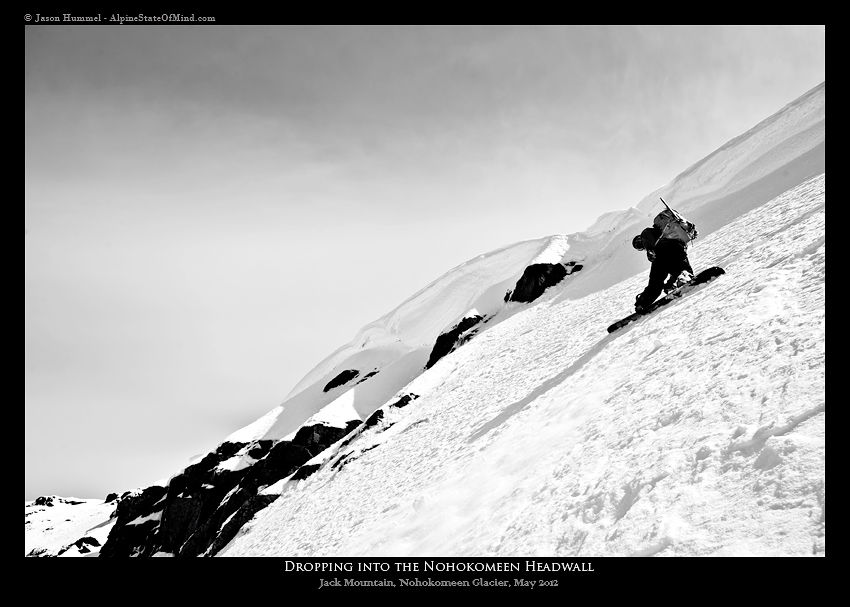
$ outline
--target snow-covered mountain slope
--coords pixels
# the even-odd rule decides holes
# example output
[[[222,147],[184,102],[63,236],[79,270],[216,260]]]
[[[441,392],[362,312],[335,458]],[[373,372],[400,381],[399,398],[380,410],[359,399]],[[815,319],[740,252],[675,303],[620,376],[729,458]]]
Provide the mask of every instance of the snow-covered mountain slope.
[[[698,243],[691,255],[694,267],[723,266],[727,274],[620,332],[605,334],[607,324],[627,311],[646,274],[579,300],[560,297],[555,286],[545,300],[486,331],[408,385],[406,391],[419,397],[405,407],[384,406],[382,419],[349,444],[335,449],[309,478],[281,486],[281,497],[254,517],[220,554],[230,556],[352,556],[811,555],[825,552],[825,460],[825,175],[821,175],[747,214]]]
[[[116,506],[113,526],[99,555],[294,555],[725,554],[786,554],[823,553],[823,430],[825,85],[821,85],[698,163],[632,208],[604,215],[585,232],[514,243],[454,268],[360,332],[320,363],[293,390],[283,403],[159,485],[134,492]],[[608,336],[606,326],[631,311],[634,298],[646,282],[648,262],[630,247],[631,237],[651,222],[658,194],[698,224],[701,235],[689,252],[695,270],[721,264],[728,273],[640,322]]]
[[[31,501],[25,502],[25,556],[97,556],[101,545],[105,542],[112,525],[116,522],[111,517],[116,508],[117,499],[108,501],[93,499],[64,498],[57,496],[43,496]]]
[[[636,207],[640,210],[653,215],[663,208],[657,197],[662,196],[669,202],[674,200],[679,211],[691,213],[703,205],[714,202],[752,185],[782,167],[785,174],[772,178],[774,188],[782,188],[785,181],[779,177],[788,177],[796,167],[788,167],[792,162],[805,159],[804,163],[813,162],[812,151],[825,144],[825,81],[746,132],[731,140],[714,152],[678,175],[672,182],[647,195]],[[770,198],[781,193],[776,191]],[[767,201],[762,198],[759,204]]]

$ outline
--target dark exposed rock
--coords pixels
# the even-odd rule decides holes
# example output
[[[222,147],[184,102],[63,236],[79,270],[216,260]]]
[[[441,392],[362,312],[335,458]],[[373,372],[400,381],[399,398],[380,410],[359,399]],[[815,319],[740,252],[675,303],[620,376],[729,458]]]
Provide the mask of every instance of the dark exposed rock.
[[[365,453],[374,449],[378,447],[378,445],[373,445],[369,447],[364,449],[363,449],[358,453],[348,453],[344,455],[338,459],[330,466],[334,469],[342,469],[346,465],[358,459]]]
[[[248,455],[253,459],[258,460],[265,456],[274,444],[274,441],[270,440],[260,440],[253,444],[257,445],[248,451]]]
[[[125,515],[123,505],[129,503],[139,510],[139,496],[133,496],[120,502],[118,519],[101,552],[101,556],[128,556],[134,554],[145,556],[161,551],[178,554],[185,541],[197,531],[216,509],[224,496],[238,481],[242,474],[229,471],[216,470],[219,464],[237,453],[242,445],[231,443],[223,443],[212,453],[208,454],[200,461],[188,467],[170,481],[167,488],[161,488],[164,494],[154,508],[148,507],[148,514],[160,512],[159,520],[147,520],[144,525],[151,524],[151,528],[137,531],[138,525],[129,524],[132,520],[129,515]]]
[[[151,556],[158,550],[159,546],[158,532],[159,528],[159,521],[156,517],[133,524],[136,519],[152,515],[161,511],[160,502],[166,494],[167,488],[160,486],[152,486],[145,489],[140,493],[133,495],[128,492],[126,497],[118,503],[115,513],[116,522],[100,552],[100,556]]]
[[[291,479],[294,481],[303,480],[305,479],[321,468],[321,464],[314,464],[310,465],[306,465],[302,466],[292,475]]]
[[[361,431],[356,431],[358,432],[353,432],[346,436],[344,440],[341,441],[338,450],[342,450],[355,440],[359,435]]]
[[[151,556],[157,552],[160,545],[159,520],[150,519],[135,525],[129,524],[124,526],[118,540],[110,543],[112,532],[100,552],[101,556]]]
[[[306,446],[298,445],[288,441],[280,441],[271,449],[265,457],[250,467],[233,473],[235,478],[228,482],[217,478],[215,492],[204,500],[205,510],[211,510],[210,514],[202,513],[191,536],[168,551],[181,556],[196,556],[202,554],[214,554],[207,551],[219,536],[223,547],[233,536],[223,537],[226,533],[239,531],[231,525],[222,527],[229,517],[238,511],[243,504],[256,495],[259,488],[270,485],[290,475],[314,455]]]
[[[413,400],[419,398],[419,395],[411,393],[412,394],[406,394],[401,397],[394,403],[389,406],[397,408],[402,408],[406,406]]]
[[[567,269],[564,264],[558,263],[554,264],[545,263],[541,264],[533,264],[526,267],[509,298],[508,301],[529,303],[540,297],[547,288],[560,282],[567,274]]]
[[[349,370],[344,370],[334,378],[323,388],[323,392],[327,392],[334,388],[344,385],[359,376],[359,371],[351,369]]]
[[[47,557],[51,556],[46,549],[42,548],[33,548],[25,557]]]
[[[266,507],[278,498],[278,495],[263,495],[259,494],[251,497],[242,504],[237,511],[225,524],[221,529],[220,533],[215,537],[207,553],[211,555],[217,554],[256,513]]]
[[[463,334],[471,329],[481,321],[483,317],[479,315],[472,315],[464,318],[450,330],[438,336],[428,361],[424,369],[430,369],[439,360],[451,352],[464,342],[469,340],[462,338]]]
[[[327,447],[341,439],[361,424],[360,420],[353,420],[347,423],[346,428],[341,428],[320,424],[309,426],[300,428],[291,442],[296,445],[301,445],[309,449],[311,453],[311,457],[316,455]]]
[[[179,549],[170,551],[181,556],[195,556],[201,554],[214,554],[229,541],[238,530],[230,517],[235,514],[249,518],[257,511],[272,501],[263,496],[258,496],[257,491],[297,472],[299,468],[308,468],[304,463],[346,435],[360,424],[359,420],[352,420],[344,429],[320,424],[301,428],[292,441],[280,441],[271,448],[265,457],[253,465],[236,473],[241,476],[237,482],[225,483],[217,478],[214,498],[205,500],[215,508],[209,515],[202,511],[199,519],[203,521]],[[251,503],[247,510],[243,510],[243,505]],[[231,489],[238,486],[237,491],[230,493]],[[225,501],[223,493],[230,495]],[[252,500],[256,497],[264,497],[259,500]],[[304,470],[305,478],[309,470]]]
[[[154,511],[153,506],[157,504],[165,496],[166,488],[161,486],[156,485],[144,489],[143,491],[135,495],[129,495],[118,504],[116,508],[117,517],[128,521],[148,514]]]
[[[70,549],[75,546],[78,548],[79,552],[84,554],[92,551],[88,546],[99,547],[100,543],[96,539],[89,536],[85,536],[59,550],[55,556],[59,556],[66,552]]]
[[[36,498],[34,505],[52,507],[54,498],[51,496],[41,496]]]
[[[364,423],[364,428],[372,427],[378,424],[384,416],[384,412],[380,409],[378,409],[371,414]]]
[[[362,377],[355,385],[360,385],[358,384],[362,383],[379,372],[378,370],[375,370],[371,372]]]
[[[302,427],[291,441],[262,440],[251,443],[223,443],[215,450],[171,479],[167,487],[149,487],[141,493],[122,499],[116,508],[117,521],[100,552],[101,556],[150,556],[159,551],[181,556],[214,555],[230,541],[244,523],[278,496],[258,494],[262,489],[294,474],[306,477],[318,467],[304,465],[307,461],[364,424],[353,419],[343,428],[318,424]],[[235,470],[220,468],[221,462],[238,455],[248,455],[241,468]],[[132,525],[135,519],[151,517]]]
[[[346,464],[350,461],[352,461],[357,458],[355,458],[352,453],[347,453],[342,456],[334,461],[331,465],[331,469],[340,469]]]
[[[118,499],[118,497],[117,493],[109,493],[105,499],[105,503],[109,503],[117,499]]]
[[[163,537],[163,543],[162,548],[167,552],[175,552],[197,528],[205,505],[209,507],[211,500],[205,500],[199,495],[195,497],[178,496],[169,498],[160,523],[160,532]]]

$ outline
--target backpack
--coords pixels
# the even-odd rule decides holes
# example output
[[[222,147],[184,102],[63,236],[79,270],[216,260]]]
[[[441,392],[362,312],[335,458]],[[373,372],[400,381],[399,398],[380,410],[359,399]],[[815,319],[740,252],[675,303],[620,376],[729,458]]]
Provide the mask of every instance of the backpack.
[[[672,239],[677,240],[683,243],[687,246],[689,242],[696,239],[698,235],[695,225],[689,222],[676,212],[669,209],[665,209],[658,214],[653,221],[653,225],[661,230],[661,235],[658,239]]]

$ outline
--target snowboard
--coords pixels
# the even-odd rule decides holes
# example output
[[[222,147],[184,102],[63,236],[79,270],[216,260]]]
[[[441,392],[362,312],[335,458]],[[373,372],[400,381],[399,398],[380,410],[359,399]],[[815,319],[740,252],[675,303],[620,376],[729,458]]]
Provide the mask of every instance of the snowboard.
[[[699,285],[707,283],[726,272],[722,268],[715,266],[704,270],[696,275],[693,280],[658,299],[645,310],[642,312],[636,312],[616,322],[608,327],[607,332],[611,333],[650,313],[682,296]]]

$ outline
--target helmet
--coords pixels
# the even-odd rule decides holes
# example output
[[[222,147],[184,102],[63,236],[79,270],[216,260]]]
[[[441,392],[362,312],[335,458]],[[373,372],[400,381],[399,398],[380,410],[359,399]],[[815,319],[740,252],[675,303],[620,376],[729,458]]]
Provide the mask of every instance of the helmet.
[[[633,248],[640,251],[644,250],[644,247],[642,235],[638,235],[633,238],[632,243]]]

